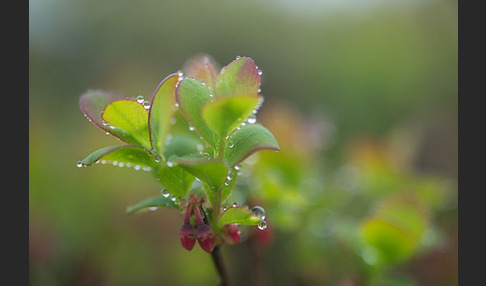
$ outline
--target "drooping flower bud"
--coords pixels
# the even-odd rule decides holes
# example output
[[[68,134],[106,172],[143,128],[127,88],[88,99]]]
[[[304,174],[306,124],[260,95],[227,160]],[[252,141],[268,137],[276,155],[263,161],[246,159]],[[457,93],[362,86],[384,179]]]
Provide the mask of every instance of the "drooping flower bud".
[[[194,247],[196,240],[196,235],[194,227],[191,225],[190,220],[191,215],[193,210],[193,203],[190,203],[187,208],[186,211],[184,220],[184,224],[181,229],[180,232],[180,240],[182,245],[185,249],[190,250]]]
[[[235,245],[239,243],[240,241],[240,230],[239,230],[237,225],[235,224],[227,224],[223,227],[222,234],[223,238],[226,243],[230,245]]]
[[[199,224],[197,228],[197,239],[202,249],[207,252],[210,253],[212,252],[215,246],[216,239],[215,238],[215,234],[211,227],[206,224]]]
[[[190,250],[194,247],[196,240],[196,234],[193,226],[189,223],[185,223],[182,227],[180,231],[180,240],[182,245],[185,249]]]

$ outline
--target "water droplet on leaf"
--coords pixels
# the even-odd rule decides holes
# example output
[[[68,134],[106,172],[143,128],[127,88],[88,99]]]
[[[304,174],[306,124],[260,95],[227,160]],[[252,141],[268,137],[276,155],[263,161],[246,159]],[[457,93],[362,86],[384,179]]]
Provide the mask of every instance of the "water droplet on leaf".
[[[267,224],[265,220],[262,220],[260,224],[257,226],[259,230],[265,230],[267,228]]]
[[[263,221],[265,218],[265,211],[262,207],[258,206],[254,206],[251,210],[252,216],[253,216]]]
[[[166,198],[169,197],[170,194],[168,190],[164,189],[162,189],[161,192],[162,196]]]

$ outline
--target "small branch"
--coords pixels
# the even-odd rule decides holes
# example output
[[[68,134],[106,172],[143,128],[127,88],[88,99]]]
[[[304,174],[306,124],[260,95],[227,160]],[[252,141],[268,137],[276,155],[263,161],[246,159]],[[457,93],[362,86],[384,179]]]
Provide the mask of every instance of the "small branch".
[[[264,271],[261,271],[264,269],[262,257],[260,254],[261,249],[258,249],[258,245],[256,244],[254,236],[253,235],[248,238],[247,243],[249,249],[251,270],[252,271],[253,283],[255,283],[251,285],[259,286],[263,286],[266,285],[266,279]]]
[[[220,285],[223,286],[229,286],[231,285],[224,261],[223,260],[222,254],[219,246],[218,246],[214,248],[215,249],[211,252],[211,256],[218,273],[220,277]]]

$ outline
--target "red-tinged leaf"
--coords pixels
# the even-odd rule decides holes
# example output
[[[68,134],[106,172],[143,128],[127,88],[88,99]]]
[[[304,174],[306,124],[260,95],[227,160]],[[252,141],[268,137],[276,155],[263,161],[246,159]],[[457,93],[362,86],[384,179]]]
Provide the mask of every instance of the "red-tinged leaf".
[[[196,80],[200,81],[202,80],[205,84],[209,85],[211,89],[214,89],[217,76],[219,72],[220,67],[216,63],[210,56],[202,54],[204,55],[199,55],[192,58],[188,60],[185,64],[183,69],[183,73],[185,77],[192,77]]]
[[[250,95],[257,94],[260,87],[260,81],[261,77],[258,69],[252,59],[248,57],[242,57],[233,61],[222,69],[216,80],[216,96],[227,96]]]
[[[169,131],[170,124],[170,120],[174,112],[173,107],[175,103],[175,90],[179,78],[178,74],[171,74],[161,82],[154,93],[149,111],[149,131],[152,148],[156,150],[157,154],[161,156],[165,160],[163,152],[167,135]]]
[[[88,119],[89,120],[98,127],[106,132],[108,132],[115,136],[116,136],[107,126],[103,125],[103,121],[101,116],[104,109],[109,103],[126,98],[118,93],[108,91],[96,90],[89,90],[80,96],[79,101],[79,105],[81,110]]]

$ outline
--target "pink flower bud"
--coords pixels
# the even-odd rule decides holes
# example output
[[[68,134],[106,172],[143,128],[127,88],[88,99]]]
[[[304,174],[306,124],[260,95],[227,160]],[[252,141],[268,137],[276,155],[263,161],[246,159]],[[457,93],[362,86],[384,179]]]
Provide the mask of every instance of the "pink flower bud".
[[[207,252],[210,253],[212,252],[215,246],[216,241],[214,232],[208,225],[204,224],[199,224],[197,228],[197,239],[202,249]]]
[[[223,227],[222,234],[223,238],[226,243],[230,245],[235,245],[239,243],[240,241],[240,230],[239,230],[237,225],[235,224],[227,224]]]
[[[196,240],[196,236],[194,228],[190,223],[185,223],[182,227],[180,231],[180,237],[181,243],[184,248],[188,250],[190,250],[194,247]]]

